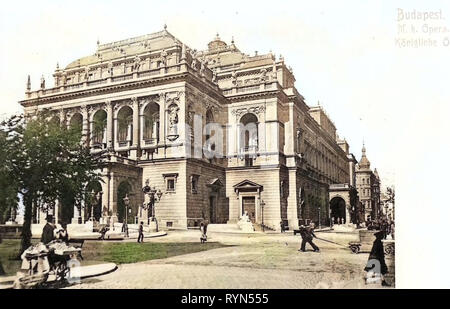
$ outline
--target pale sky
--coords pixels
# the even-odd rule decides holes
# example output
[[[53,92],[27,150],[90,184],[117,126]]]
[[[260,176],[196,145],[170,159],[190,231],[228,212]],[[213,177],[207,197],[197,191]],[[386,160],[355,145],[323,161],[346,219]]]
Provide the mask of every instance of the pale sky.
[[[449,103],[450,46],[444,46],[442,42],[450,33],[423,33],[424,24],[436,27],[445,26],[450,28],[450,1],[231,1],[48,1],[37,1],[10,1],[3,3],[0,13],[0,62],[1,115],[5,116],[22,110],[17,101],[24,98],[27,75],[31,74],[32,88],[37,89],[41,74],[45,75],[47,87],[54,85],[52,75],[58,61],[62,68],[77,58],[95,53],[97,39],[104,43],[160,31],[166,22],[169,32],[191,47],[204,50],[217,31],[223,40],[229,43],[233,35],[238,49],[248,54],[273,52],[278,56],[282,53],[287,64],[293,68],[296,79],[296,87],[310,105],[321,103],[336,125],[339,135],[346,138],[356,158],[360,159],[363,139],[371,165],[377,168],[384,185],[395,184],[398,192],[411,192],[415,194],[400,197],[410,209],[417,207],[416,223],[426,221],[425,216],[450,218],[450,211],[435,208],[439,203],[436,192],[445,192],[448,188],[440,175],[450,175],[444,152],[448,153],[449,147],[447,134],[450,130],[448,118],[450,114]],[[442,11],[442,20],[405,22],[415,24],[419,30],[415,35],[399,33],[398,11],[399,7],[405,11]],[[396,45],[396,38],[435,38],[439,43],[438,47],[402,48]]]

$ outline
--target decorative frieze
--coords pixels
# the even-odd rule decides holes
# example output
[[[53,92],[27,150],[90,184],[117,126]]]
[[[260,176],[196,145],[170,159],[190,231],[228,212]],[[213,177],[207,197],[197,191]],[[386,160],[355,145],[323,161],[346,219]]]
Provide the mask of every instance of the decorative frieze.
[[[239,117],[243,115],[248,113],[252,113],[257,115],[261,113],[264,113],[266,109],[265,106],[261,105],[259,106],[242,107],[236,108],[231,110],[232,115]]]

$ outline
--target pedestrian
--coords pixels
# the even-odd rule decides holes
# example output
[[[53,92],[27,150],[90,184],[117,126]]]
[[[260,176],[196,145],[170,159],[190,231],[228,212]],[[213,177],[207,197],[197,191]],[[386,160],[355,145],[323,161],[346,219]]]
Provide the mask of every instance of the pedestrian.
[[[61,225],[62,228],[58,231],[58,233],[57,238],[67,244],[69,241],[69,237],[67,229],[67,223],[63,222]]]
[[[201,243],[205,243],[207,240],[207,227],[208,223],[205,219],[202,223],[201,221],[200,227],[201,235],[200,239]]]
[[[320,250],[312,241],[313,237],[317,238],[315,234],[314,233],[314,223],[312,223],[307,227],[301,225],[299,230],[302,238],[301,248],[297,251],[305,252],[306,243],[309,243],[312,247],[315,253],[316,252],[320,252]]]
[[[141,221],[139,227],[138,233],[139,231],[139,233],[137,241],[138,243],[142,243],[144,238],[143,227],[143,221]]]
[[[391,286],[385,281],[384,276],[388,271],[387,266],[385,262],[384,250],[382,240],[384,235],[383,231],[379,231],[374,234],[376,238],[374,242],[365,268],[364,269],[367,273],[365,278],[369,279],[373,277],[381,277],[382,282],[382,286]],[[369,280],[365,281],[368,282]]]
[[[285,231],[285,227],[282,220],[281,222],[280,220],[281,233],[284,233]]]
[[[55,239],[55,231],[56,227],[53,223],[53,217],[52,215],[48,215],[46,219],[47,222],[43,228],[42,234],[41,237],[41,242],[46,245]]]

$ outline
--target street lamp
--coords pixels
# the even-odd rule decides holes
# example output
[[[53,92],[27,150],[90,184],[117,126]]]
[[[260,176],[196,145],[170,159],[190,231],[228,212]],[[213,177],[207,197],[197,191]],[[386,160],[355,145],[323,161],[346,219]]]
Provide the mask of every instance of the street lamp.
[[[321,219],[320,215],[321,215],[320,209],[321,209],[319,205],[318,209],[318,213],[319,223],[319,229],[321,229]]]
[[[147,203],[144,202],[144,203],[141,208],[148,211],[148,224],[150,224],[150,212],[149,210],[151,209],[151,216],[152,220],[151,221],[155,221],[156,225],[156,231],[158,231],[158,223],[155,214],[155,203],[160,201],[161,198],[163,194],[161,190],[159,188],[157,191],[155,187],[150,187],[149,183],[149,179],[147,179],[145,183],[146,183],[142,190],[144,194],[144,195],[148,195],[149,199]]]
[[[123,197],[123,199],[125,206],[125,219],[123,225],[123,229],[125,233],[125,237],[129,238],[128,227],[128,222],[127,224],[128,218],[128,212],[129,200],[128,195],[127,193],[124,199]]]
[[[90,196],[91,194],[91,206],[90,204],[91,208],[90,219],[92,221],[94,221],[94,212],[95,196],[95,192],[96,191],[92,190]]]

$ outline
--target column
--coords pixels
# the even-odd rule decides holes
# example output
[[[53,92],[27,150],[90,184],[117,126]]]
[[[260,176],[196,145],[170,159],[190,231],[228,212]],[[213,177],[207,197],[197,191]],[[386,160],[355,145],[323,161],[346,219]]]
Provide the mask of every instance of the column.
[[[160,135],[160,139],[164,144],[166,141],[166,115],[165,98],[166,94],[165,93],[161,93],[160,96],[160,104],[159,102],[160,110],[160,132],[159,137]]]
[[[133,124],[132,145],[132,149],[130,153],[131,159],[137,159],[137,155],[138,151],[140,137],[139,134],[139,105],[137,97],[132,99],[133,105]]]
[[[106,133],[107,139],[107,147],[111,149],[114,149],[114,145],[113,128],[113,106],[111,101],[107,101],[106,103],[107,111],[107,135]]]
[[[89,140],[88,136],[89,132],[89,116],[88,109],[86,105],[85,105],[81,108],[82,118],[82,143],[86,146],[88,147],[89,145]]]
[[[110,221],[111,225],[114,230],[114,223],[118,222],[117,211],[117,194],[115,186],[116,181],[114,178],[114,173],[110,173],[109,181],[109,193],[108,191],[109,197],[109,210],[112,213]]]
[[[299,206],[298,193],[302,189],[297,187],[297,169],[293,169],[289,171],[289,194],[287,202],[288,202],[287,209],[287,215],[289,230],[298,229],[298,204]]]
[[[78,224],[79,222],[79,216],[80,214],[78,213],[78,209],[76,205],[74,205],[73,210],[73,215],[72,222],[70,223],[74,224]]]

